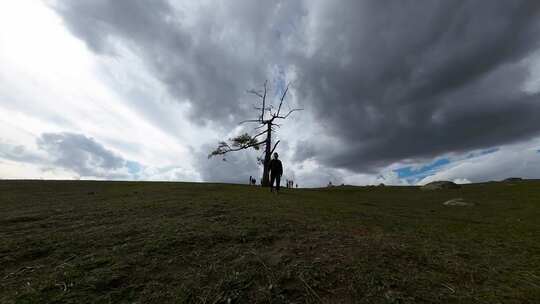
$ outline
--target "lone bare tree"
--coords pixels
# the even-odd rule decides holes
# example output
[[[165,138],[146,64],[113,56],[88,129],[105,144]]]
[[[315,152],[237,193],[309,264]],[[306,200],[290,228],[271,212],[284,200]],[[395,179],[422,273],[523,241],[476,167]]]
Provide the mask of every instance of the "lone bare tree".
[[[283,104],[289,89],[290,83],[288,83],[279,100],[279,104],[277,109],[273,106],[272,102],[267,102],[268,87],[266,80],[262,90],[248,90],[247,93],[257,96],[262,105],[253,109],[260,111],[260,113],[256,119],[243,120],[240,124],[249,123],[253,123],[259,125],[253,130],[262,131],[253,136],[247,133],[242,134],[226,141],[219,142],[218,147],[209,154],[209,158],[219,155],[224,155],[227,153],[252,148],[259,151],[264,146],[263,155],[257,159],[263,166],[263,176],[261,182],[262,186],[269,186],[269,166],[272,154],[275,150],[280,141],[278,139],[272,147],[272,133],[276,131],[275,128],[280,126],[277,121],[288,118],[293,112],[303,110],[298,108],[291,109],[285,114],[281,113]]]

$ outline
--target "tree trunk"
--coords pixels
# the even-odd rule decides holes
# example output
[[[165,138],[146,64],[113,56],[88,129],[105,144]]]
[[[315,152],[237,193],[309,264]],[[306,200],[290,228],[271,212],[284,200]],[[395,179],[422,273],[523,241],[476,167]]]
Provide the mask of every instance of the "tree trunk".
[[[262,182],[262,186],[265,187],[270,187],[269,168],[271,157],[271,127],[271,123],[268,123],[267,126],[268,127],[267,132],[267,136],[265,146],[265,151],[264,164]]]

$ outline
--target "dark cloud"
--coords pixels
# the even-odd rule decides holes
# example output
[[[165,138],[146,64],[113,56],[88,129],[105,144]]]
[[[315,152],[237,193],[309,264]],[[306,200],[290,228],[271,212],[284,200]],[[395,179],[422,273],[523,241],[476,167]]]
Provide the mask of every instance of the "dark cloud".
[[[528,74],[528,67],[521,61],[538,48],[540,23],[540,2],[525,1],[349,1],[348,4],[330,5],[317,17],[324,21],[316,28],[318,44],[309,56],[298,54],[295,62],[300,73],[299,90],[305,99],[312,101],[320,119],[329,123],[329,131],[343,143],[330,154],[316,156],[318,160],[332,167],[348,168],[358,171],[371,171],[395,161],[496,145],[531,138],[540,131],[540,125],[535,122],[540,113],[539,95],[523,93],[522,86]]]
[[[199,122],[214,121],[221,123],[235,123],[246,116],[243,110],[250,109],[252,104],[246,98],[245,90],[261,85],[269,75],[269,71],[275,63],[279,63],[279,55],[275,50],[280,50],[282,45],[281,33],[287,25],[281,26],[279,21],[286,17],[289,13],[297,11],[295,2],[283,1],[279,6],[269,2],[256,3],[251,1],[213,2],[205,4],[191,3],[195,7],[190,10],[173,7],[168,1],[160,0],[153,1],[135,0],[84,0],[82,1],[60,1],[53,7],[63,18],[69,29],[77,36],[84,40],[91,49],[100,54],[115,55],[119,45],[126,46],[141,57],[146,65],[158,79],[164,83],[170,93],[181,102],[189,102],[192,106],[192,119]]]
[[[299,140],[292,156],[292,161],[299,162],[313,158],[317,155],[317,149],[314,143],[311,142],[306,140]]]
[[[228,123],[244,118],[251,105],[244,97],[246,87],[261,83],[273,68],[294,70],[298,78],[293,89],[303,104],[316,114],[316,118],[338,145],[320,150],[318,137],[305,139],[309,144],[300,144],[294,160],[311,158],[328,167],[345,168],[359,172],[373,172],[393,162],[494,146],[531,138],[539,134],[540,105],[537,94],[527,93],[522,89],[529,72],[525,59],[538,49],[540,38],[540,1],[369,1],[267,1],[263,2],[245,1],[210,2],[188,10],[171,6],[167,1],[136,1],[100,0],[96,1],[62,1],[55,7],[73,33],[82,39],[98,54],[114,54],[117,44],[126,46],[139,55],[153,73],[179,101],[191,102],[194,120]],[[228,179],[227,170],[209,174],[218,165],[202,165],[203,176]]]
[[[73,171],[82,177],[126,178],[133,178],[141,168],[140,164],[126,160],[112,151],[108,149],[93,139],[82,134],[70,133],[43,133],[37,140],[38,147],[47,153],[53,164],[59,167]]]

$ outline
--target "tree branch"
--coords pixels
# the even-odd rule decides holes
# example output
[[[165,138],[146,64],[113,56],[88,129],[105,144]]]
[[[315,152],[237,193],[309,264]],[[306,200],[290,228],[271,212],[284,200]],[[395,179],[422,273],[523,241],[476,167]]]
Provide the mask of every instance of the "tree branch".
[[[287,85],[285,90],[280,99],[280,102],[276,116],[279,116],[282,105],[288,91],[290,85],[290,81]]]
[[[273,116],[274,118],[285,119],[292,113],[296,111],[301,111],[305,109],[301,109],[299,108],[297,109],[293,109],[288,112],[285,116]]]
[[[264,116],[265,104],[267,92],[267,80],[265,80],[264,85],[264,94],[262,98],[262,105],[260,121],[264,121]]]
[[[263,95],[257,91],[253,89],[245,91],[250,94],[253,94],[261,98],[263,98]]]
[[[252,147],[258,146],[263,144],[266,142],[262,141],[264,142],[259,142],[251,144],[240,146],[242,147],[235,148],[231,148],[223,153],[222,154],[229,152],[237,151],[245,149]]]
[[[268,132],[268,130],[264,130],[264,131],[259,133],[256,135],[251,138],[254,139]]]
[[[263,123],[258,119],[253,119],[251,120],[245,120],[240,122],[239,124],[243,124],[245,123],[252,122]]]
[[[276,148],[277,146],[280,142],[279,139],[274,145],[274,146],[271,151],[270,154],[272,154]]]
[[[262,142],[258,142],[247,144],[243,144],[236,148],[232,148],[230,145],[225,142],[220,142],[218,148],[210,153],[207,158],[210,158],[217,155],[223,155],[230,152],[238,151],[246,149],[252,147],[257,147],[263,144],[265,144],[265,141],[260,141]]]

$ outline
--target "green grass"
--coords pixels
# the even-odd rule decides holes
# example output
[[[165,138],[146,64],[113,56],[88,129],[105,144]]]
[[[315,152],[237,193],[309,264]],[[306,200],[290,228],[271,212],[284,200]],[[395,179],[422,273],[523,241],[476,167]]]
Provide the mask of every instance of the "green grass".
[[[215,184],[69,181],[0,181],[0,303],[328,303],[540,303],[540,182],[492,183],[468,185],[458,189],[425,192],[415,187],[337,187],[329,189],[287,190],[277,197],[258,187]],[[442,206],[443,201],[460,197],[475,206]]]

